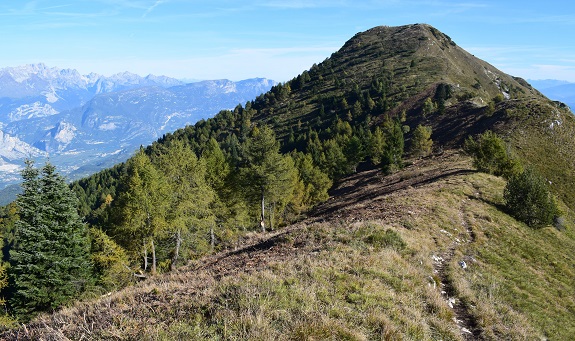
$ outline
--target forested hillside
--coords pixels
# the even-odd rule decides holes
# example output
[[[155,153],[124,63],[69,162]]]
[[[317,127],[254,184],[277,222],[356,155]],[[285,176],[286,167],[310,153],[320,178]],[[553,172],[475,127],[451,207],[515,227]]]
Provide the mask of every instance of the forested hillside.
[[[341,187],[358,171],[374,170],[386,185],[387,194],[407,188],[397,186],[424,177],[418,184],[425,184],[473,171],[467,158],[464,168],[442,169],[443,153],[463,147],[475,157],[474,168],[513,182],[524,174],[541,174],[528,179],[550,206],[543,224],[533,224],[511,211],[507,212],[535,228],[549,226],[554,219],[570,217],[575,200],[575,167],[573,163],[575,123],[570,112],[560,104],[548,100],[522,80],[505,74],[461,49],[446,35],[429,26],[420,24],[398,27],[378,27],[356,35],[329,58],[253,100],[166,135],[148,147],[143,147],[126,162],[71,184],[71,190],[79,198],[78,207],[90,238],[91,279],[79,292],[66,296],[68,300],[55,302],[15,316],[22,321],[79,297],[89,298],[118,290],[140,279],[150,279],[161,273],[173,272],[191,261],[201,263],[206,255],[241,248],[245,236],[277,230],[294,223],[327,220],[342,216],[348,204],[339,200],[378,177]],[[363,252],[372,247],[386,253],[389,243],[397,261],[408,263],[427,256],[429,246],[406,246],[401,236],[416,241],[416,232],[388,232],[367,226],[368,231],[360,231],[362,245],[351,245],[352,252]],[[457,337],[449,323],[451,316],[434,293],[427,293],[426,328],[442,332],[418,332],[403,325],[401,331],[416,338],[420,335]],[[502,188],[500,181],[495,185],[481,177],[462,180],[464,194],[493,207],[511,202],[491,192]],[[1,222],[7,251],[10,255],[21,242],[17,227],[24,202],[5,207]],[[530,331],[504,332],[489,330],[478,317],[500,318],[506,305],[495,313],[476,312],[466,303],[463,315],[474,315],[473,335],[528,335]],[[407,217],[399,198],[390,206],[378,206],[377,220],[401,215],[402,223],[388,222],[411,230],[415,225]],[[356,234],[324,231],[307,243],[322,250],[321,239],[340,245],[352,244]],[[441,262],[433,285],[448,283],[456,291],[465,287],[444,270]],[[437,208],[428,209],[436,219],[429,223],[445,231],[450,223]],[[437,242],[438,235],[435,230],[432,234],[448,262],[455,259],[447,241]],[[19,297],[17,287],[7,285],[8,307],[13,310]],[[435,176],[426,177],[416,166],[423,159],[432,164]],[[347,303],[368,302],[357,287],[357,296],[346,296]],[[474,288],[467,292],[468,300],[477,301],[484,291]],[[346,221],[369,219],[371,210],[364,210]],[[401,291],[402,279],[385,276],[393,288]],[[491,209],[482,206],[478,211],[463,210],[464,215],[483,214]],[[555,245],[570,245],[571,237],[559,236]],[[480,155],[497,156],[494,166],[484,162]],[[460,191],[448,186],[453,200],[462,200]],[[364,205],[373,193],[353,198]],[[465,221],[481,220],[481,227],[491,218],[480,216]],[[424,268],[412,269],[412,275],[427,272]],[[413,279],[410,289],[425,284]],[[341,330],[353,330],[358,325],[351,323]],[[498,215],[494,219],[505,221],[509,218]],[[535,322],[529,326],[541,326],[545,323]],[[332,313],[344,317],[343,310]],[[440,313],[442,321],[433,320]],[[560,223],[559,228],[572,225]]]

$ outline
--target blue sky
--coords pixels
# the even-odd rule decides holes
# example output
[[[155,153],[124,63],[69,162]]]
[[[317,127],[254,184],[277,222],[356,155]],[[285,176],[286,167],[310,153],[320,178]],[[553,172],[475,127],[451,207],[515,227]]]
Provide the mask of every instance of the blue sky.
[[[429,23],[450,36],[458,45],[507,73],[529,79],[559,79],[575,82],[575,4],[571,1],[469,0],[465,1],[371,0],[283,0],[264,1],[190,0],[40,0],[36,1],[2,1],[0,5],[0,67],[42,62],[50,66],[78,69],[83,74],[94,72],[107,75],[127,70],[141,75],[152,74],[191,79],[227,79],[237,80],[255,77],[265,77],[280,81],[286,81],[331,55],[356,33],[381,25],[395,26],[416,23]]]

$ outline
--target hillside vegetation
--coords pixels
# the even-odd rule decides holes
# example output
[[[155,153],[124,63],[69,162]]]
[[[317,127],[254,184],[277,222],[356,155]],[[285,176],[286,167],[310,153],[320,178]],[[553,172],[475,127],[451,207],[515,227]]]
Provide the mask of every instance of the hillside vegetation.
[[[158,277],[90,302],[76,304],[53,315],[42,315],[24,329],[5,334],[7,338],[34,339],[41,336],[45,338],[162,340],[183,339],[251,339],[259,340],[344,339],[355,340],[378,339],[420,339],[424,340],[569,338],[575,331],[573,290],[575,274],[571,266],[575,260],[572,223],[562,233],[551,227],[533,231],[501,210],[504,181],[500,178],[472,171],[468,157],[449,153],[440,157],[424,159],[387,178],[375,171],[364,171],[343,180],[332,199],[318,207],[315,215],[299,223],[268,235],[250,236],[242,247],[218,253],[191,263],[175,272]]]
[[[24,328],[7,331],[5,338],[35,339],[41,336],[78,339],[445,339],[564,339],[573,334],[575,241],[573,234],[575,127],[572,113],[562,104],[548,100],[520,78],[512,78],[461,49],[448,36],[428,25],[421,24],[396,27],[378,27],[356,35],[326,60],[249,102],[166,135],[122,164],[72,184],[71,189],[79,197],[79,211],[90,226],[92,275],[80,302],[52,314],[40,314]],[[534,229],[515,219],[503,194],[508,177],[514,178],[522,167],[536,175],[544,199],[552,204],[541,228]],[[496,137],[500,155],[511,160],[502,178],[476,171],[471,157],[460,153],[465,140],[479,135]],[[14,204],[3,211],[3,231],[8,250],[18,243],[18,209]],[[38,314],[39,310],[18,318],[24,322]],[[8,308],[15,288],[7,286]],[[555,226],[545,226],[553,216]]]

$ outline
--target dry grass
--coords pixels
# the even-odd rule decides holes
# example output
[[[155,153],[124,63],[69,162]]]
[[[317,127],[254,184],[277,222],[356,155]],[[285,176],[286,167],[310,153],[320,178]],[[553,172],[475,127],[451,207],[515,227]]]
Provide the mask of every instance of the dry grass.
[[[551,228],[532,230],[514,220],[499,209],[504,180],[484,174],[454,171],[464,169],[469,161],[456,155],[447,155],[439,162],[417,161],[406,177],[398,174],[388,178],[354,178],[358,191],[346,195],[344,182],[339,200],[346,202],[357,196],[353,205],[326,204],[323,214],[259,240],[253,239],[243,250],[225,252],[202,259],[177,272],[154,278],[93,302],[79,303],[56,314],[40,316],[27,327],[2,336],[8,339],[42,339],[135,340],[431,340],[461,340],[465,337],[454,320],[464,314],[476,324],[479,337],[486,340],[509,339],[567,339],[574,334],[575,242],[572,217],[568,217],[564,233]],[[462,308],[451,309],[441,292],[441,282],[448,281],[455,291],[451,295]],[[447,256],[440,274],[433,256]],[[463,270],[459,264],[463,259],[468,267]]]

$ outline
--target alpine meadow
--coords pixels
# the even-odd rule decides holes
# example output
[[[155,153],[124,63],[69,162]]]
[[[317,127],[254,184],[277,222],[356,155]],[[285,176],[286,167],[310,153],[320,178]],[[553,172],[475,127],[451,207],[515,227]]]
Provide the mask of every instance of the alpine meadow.
[[[0,271],[4,310],[1,339],[16,340],[569,340],[575,333],[575,116],[565,104],[549,100],[524,80],[506,74],[460,48],[448,35],[425,23],[395,27],[381,26],[356,34],[328,58],[251,100],[165,135],[149,146],[143,146],[127,161],[67,185],[50,163],[38,168],[30,161],[22,174],[24,191],[16,201],[0,209],[4,261]]]

